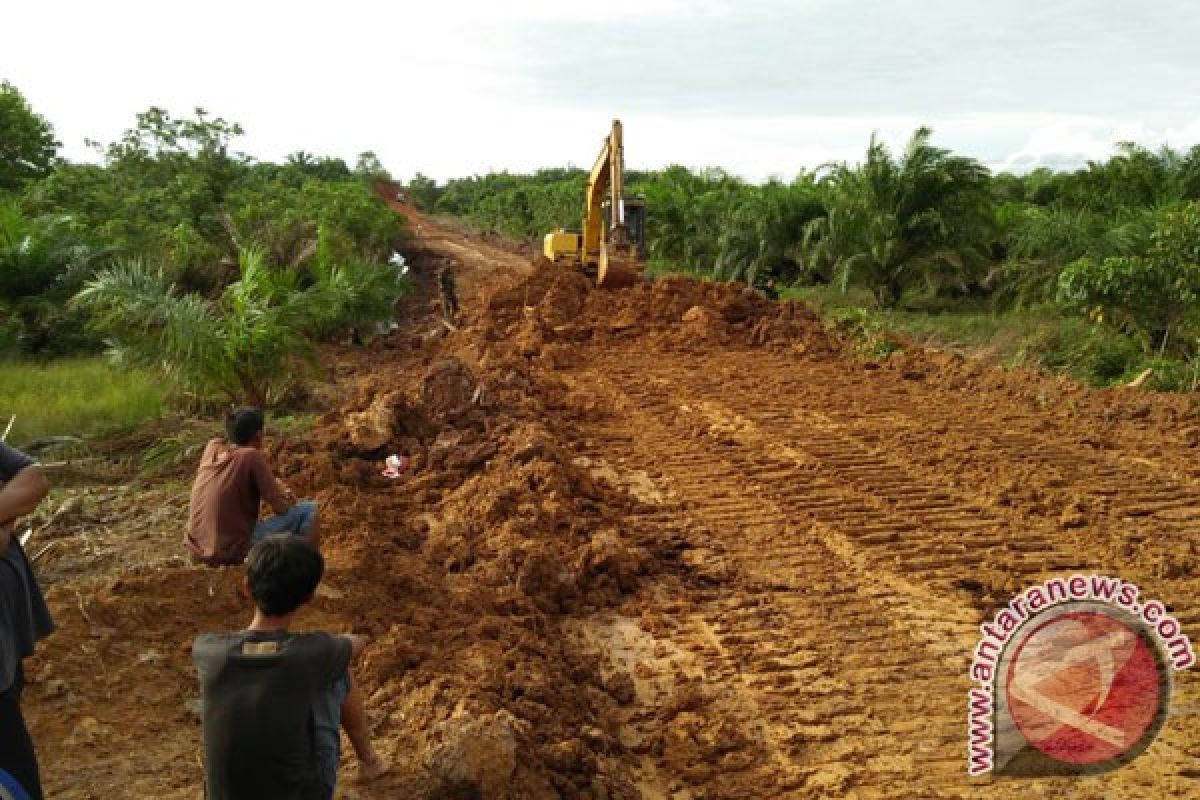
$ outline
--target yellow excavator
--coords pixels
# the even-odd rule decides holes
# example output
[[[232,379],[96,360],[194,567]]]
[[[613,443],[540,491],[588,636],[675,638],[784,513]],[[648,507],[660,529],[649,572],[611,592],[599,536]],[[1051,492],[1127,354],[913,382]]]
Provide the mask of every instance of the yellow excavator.
[[[544,237],[544,255],[549,261],[579,266],[593,279],[598,287],[618,288],[635,284],[640,280],[641,264],[645,256],[645,233],[646,209],[644,201],[639,198],[625,198],[622,124],[614,119],[611,132],[605,139],[600,153],[592,169],[587,182],[582,230],[557,229]]]

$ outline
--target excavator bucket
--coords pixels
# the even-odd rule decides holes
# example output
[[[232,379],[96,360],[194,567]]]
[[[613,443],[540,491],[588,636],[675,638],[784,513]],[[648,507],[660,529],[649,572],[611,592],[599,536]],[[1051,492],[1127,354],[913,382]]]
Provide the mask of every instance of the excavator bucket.
[[[612,289],[618,289],[635,285],[641,281],[641,277],[636,258],[610,258],[607,246],[602,244],[597,265],[596,284],[597,288]]]

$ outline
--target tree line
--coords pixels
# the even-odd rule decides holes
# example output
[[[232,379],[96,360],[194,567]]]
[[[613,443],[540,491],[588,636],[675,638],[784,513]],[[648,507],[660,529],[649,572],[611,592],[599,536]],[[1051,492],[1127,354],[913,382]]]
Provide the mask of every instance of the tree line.
[[[387,176],[374,153],[363,153],[352,170],[344,161],[297,151],[281,164],[257,161],[234,151],[233,143],[243,132],[239,125],[201,110],[179,118],[160,108],[147,109],[115,143],[92,143],[98,163],[73,163],[60,157],[52,124],[35,112],[17,88],[4,82],[0,86],[0,357],[46,358],[106,349],[123,362],[161,367],[188,400],[269,403],[282,399],[314,365],[314,344],[352,326],[391,318],[393,301],[406,290],[404,278],[387,260],[406,232],[405,221],[374,196],[373,182]]]
[[[719,279],[756,283],[770,278],[791,285],[830,284],[868,289],[878,307],[893,308],[928,296],[986,298],[997,310],[1045,306],[1112,326],[1137,339],[1145,353],[1195,357],[1200,338],[1200,145],[1185,152],[1122,143],[1106,161],[1093,161],[1074,171],[1033,170],[1027,174],[992,173],[978,161],[934,145],[931,130],[921,127],[897,153],[873,136],[859,164],[833,163],[786,181],[775,179],[755,185],[719,169],[694,170],[679,166],[628,175],[628,190],[645,197],[648,207],[648,249],[652,261]],[[585,174],[582,170],[554,169],[527,175],[500,173],[456,179],[440,185],[418,174],[409,191],[424,208],[465,218],[480,227],[518,237],[536,237],[556,227],[579,225]]]

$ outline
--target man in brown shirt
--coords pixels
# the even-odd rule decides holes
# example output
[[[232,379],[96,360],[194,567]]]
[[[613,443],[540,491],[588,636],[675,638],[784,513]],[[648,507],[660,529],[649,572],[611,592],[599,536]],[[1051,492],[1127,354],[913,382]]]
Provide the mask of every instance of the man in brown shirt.
[[[213,566],[242,563],[252,543],[269,534],[288,532],[302,537],[319,549],[320,533],[317,503],[310,501],[297,502],[293,494],[275,480],[262,452],[264,421],[263,411],[256,408],[242,408],[231,413],[226,420],[227,439],[212,439],[205,448],[191,492],[189,527],[184,543],[195,561]],[[277,515],[259,522],[259,508],[264,500]]]

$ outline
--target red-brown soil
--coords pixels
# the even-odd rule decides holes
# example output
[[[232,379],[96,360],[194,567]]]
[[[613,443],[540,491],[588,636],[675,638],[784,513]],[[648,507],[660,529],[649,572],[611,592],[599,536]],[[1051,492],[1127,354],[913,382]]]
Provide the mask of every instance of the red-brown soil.
[[[308,434],[274,441],[270,455],[289,486],[323,503],[330,572],[301,626],[372,635],[357,672],[368,693],[372,727],[397,768],[375,786],[342,788],[343,798],[1157,797],[1198,795],[1197,683],[1189,672],[1176,677],[1174,713],[1148,752],[1118,772],[1092,779],[994,783],[965,776],[967,667],[980,621],[1012,593],[1046,576],[1083,568],[1122,576],[1175,605],[1185,629],[1198,630],[1196,526],[1200,518],[1200,415],[1192,398],[1083,389],[1044,375],[996,371],[965,359],[916,351],[880,362],[856,361],[803,305],[769,303],[741,287],[672,279],[616,292],[593,291],[581,276],[521,256],[434,219],[415,217],[420,233],[411,255],[421,282],[398,331],[365,347],[333,349],[333,402]],[[201,772],[196,680],[187,651],[196,632],[239,627],[249,620],[236,569],[204,570],[178,559],[185,499],[178,488],[149,495],[102,495],[85,514],[47,529],[57,544],[41,564],[60,629],[31,663],[27,705],[51,798],[198,797]],[[444,265],[456,270],[465,317],[450,331],[436,318],[433,273]],[[388,453],[408,454],[413,466],[396,480],[379,474]]]

